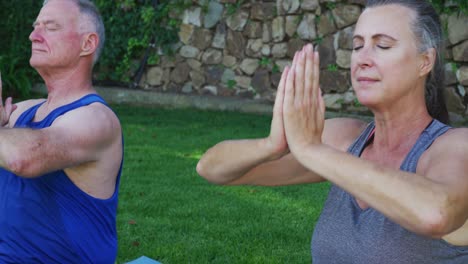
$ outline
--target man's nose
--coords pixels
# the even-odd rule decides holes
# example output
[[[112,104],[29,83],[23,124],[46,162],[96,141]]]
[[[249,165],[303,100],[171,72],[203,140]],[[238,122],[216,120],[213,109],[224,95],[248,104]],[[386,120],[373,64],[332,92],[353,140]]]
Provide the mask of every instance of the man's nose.
[[[31,33],[30,32],[29,38],[31,42],[35,42],[42,41],[43,38],[40,31],[42,31],[37,27],[35,27]]]

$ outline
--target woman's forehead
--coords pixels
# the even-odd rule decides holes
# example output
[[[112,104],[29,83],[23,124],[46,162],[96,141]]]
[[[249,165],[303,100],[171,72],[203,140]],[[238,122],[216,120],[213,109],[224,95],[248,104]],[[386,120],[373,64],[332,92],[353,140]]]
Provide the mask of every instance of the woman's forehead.
[[[395,37],[412,36],[411,24],[416,15],[413,11],[406,7],[394,4],[385,5],[368,8],[365,9],[360,16],[356,24],[355,35],[370,36],[377,34],[387,34]]]

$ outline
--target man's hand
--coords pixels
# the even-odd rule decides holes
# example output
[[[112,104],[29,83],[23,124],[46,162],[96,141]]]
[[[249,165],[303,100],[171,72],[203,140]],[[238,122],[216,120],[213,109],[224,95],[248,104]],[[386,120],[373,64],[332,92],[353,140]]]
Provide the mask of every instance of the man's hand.
[[[0,74],[0,126],[4,126],[8,124],[11,114],[18,107],[14,104],[12,104],[12,99],[13,98],[9,97],[6,99],[4,104],[3,105],[2,89],[2,85],[1,72]]]

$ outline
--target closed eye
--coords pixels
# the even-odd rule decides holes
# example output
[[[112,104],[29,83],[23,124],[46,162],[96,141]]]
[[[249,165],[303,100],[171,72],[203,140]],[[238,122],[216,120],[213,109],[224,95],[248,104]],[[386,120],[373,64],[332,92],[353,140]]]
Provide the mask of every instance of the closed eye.
[[[364,46],[357,46],[352,49],[355,51],[357,51],[363,47]]]
[[[391,48],[388,46],[376,45],[381,49],[383,49],[386,50]]]

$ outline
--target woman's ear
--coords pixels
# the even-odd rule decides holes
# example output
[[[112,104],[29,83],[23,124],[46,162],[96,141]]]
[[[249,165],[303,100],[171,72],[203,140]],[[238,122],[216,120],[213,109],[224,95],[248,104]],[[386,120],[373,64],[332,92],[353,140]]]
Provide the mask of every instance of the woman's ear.
[[[432,70],[436,61],[436,59],[437,53],[435,48],[429,48],[429,49],[422,53],[421,56],[420,72],[420,76],[424,76],[430,73]]]
[[[87,56],[92,54],[96,51],[99,41],[99,39],[96,33],[87,33],[83,38],[82,44],[81,47],[82,52],[81,50],[80,56]]]

